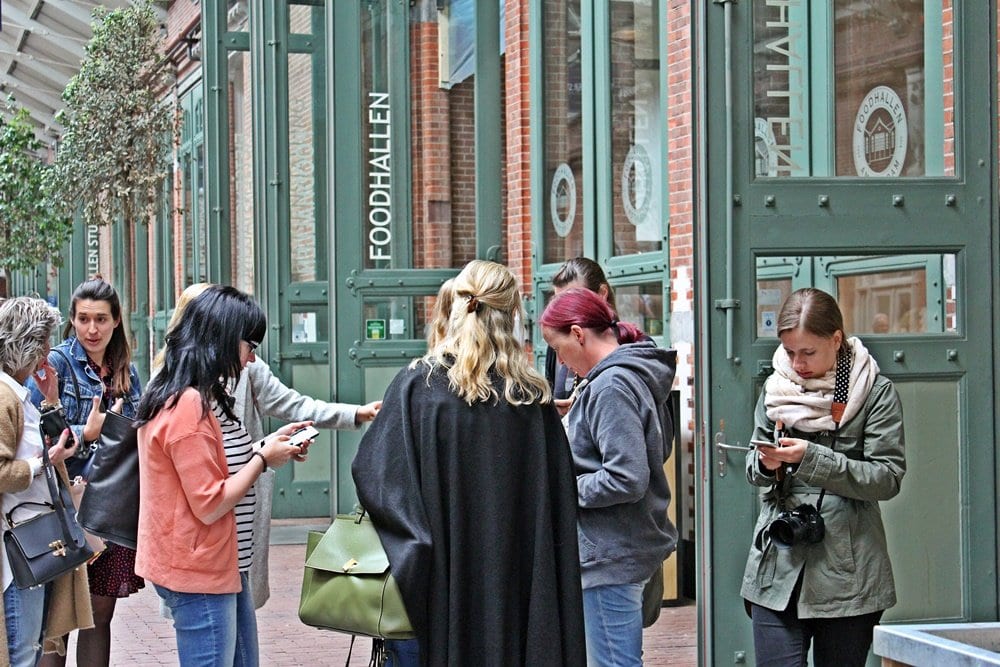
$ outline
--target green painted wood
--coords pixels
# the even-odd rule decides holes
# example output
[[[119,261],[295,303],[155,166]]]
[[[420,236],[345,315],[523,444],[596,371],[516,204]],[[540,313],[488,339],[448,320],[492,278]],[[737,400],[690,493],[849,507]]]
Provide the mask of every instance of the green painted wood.
[[[474,89],[475,161],[476,257],[502,261],[502,225],[501,212],[503,208],[501,195],[503,142],[501,96],[502,85],[501,76],[499,4],[494,0],[475,0],[475,31],[476,35]]]
[[[197,94],[203,98],[203,139],[205,155],[205,211],[202,219],[196,221],[196,225],[207,225],[208,255],[206,271],[209,281],[226,284],[231,283],[233,272],[230,224],[232,213],[230,206],[230,157],[228,58],[229,53],[225,44],[228,3],[214,0],[203,3],[202,14],[203,76],[201,87]],[[192,105],[197,98],[192,97]]]
[[[345,261],[348,257],[363,258],[362,235],[357,233],[358,221],[363,219],[363,143],[361,127],[358,123],[334,122],[332,126],[327,145],[333,161],[330,179],[333,195],[332,210],[333,230],[331,274],[334,278],[336,313],[332,327],[331,348],[339,351],[358,337],[359,322],[362,318],[361,299],[344,290],[352,271],[358,271],[357,261]],[[347,119],[358,116],[358,110],[364,108],[360,83],[355,76],[339,76],[335,74],[361,71],[361,3],[335,2],[327,24],[332,38],[327,49],[331,57],[328,102],[332,118]],[[352,433],[339,433],[332,473],[335,490],[331,497],[331,513],[350,510],[356,500],[350,466],[356,446]],[[363,387],[363,379],[357,367],[349,363],[337,363],[334,369],[335,385],[340,389],[342,400],[358,401],[362,398],[356,390]]]

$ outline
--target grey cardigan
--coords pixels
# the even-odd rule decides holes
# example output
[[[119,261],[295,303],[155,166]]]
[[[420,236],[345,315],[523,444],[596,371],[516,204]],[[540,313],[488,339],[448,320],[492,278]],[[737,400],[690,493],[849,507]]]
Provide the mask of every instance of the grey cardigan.
[[[284,385],[272,372],[267,363],[258,357],[246,366],[233,393],[235,400],[234,411],[255,442],[266,436],[263,423],[264,417],[272,417],[284,421],[314,421],[317,428],[344,429],[357,429],[356,416],[358,405],[327,402],[306,396]],[[269,470],[260,477],[256,483],[257,503],[253,531],[253,559],[250,570],[250,580],[256,609],[260,607],[269,599],[268,554],[274,482],[274,472]]]

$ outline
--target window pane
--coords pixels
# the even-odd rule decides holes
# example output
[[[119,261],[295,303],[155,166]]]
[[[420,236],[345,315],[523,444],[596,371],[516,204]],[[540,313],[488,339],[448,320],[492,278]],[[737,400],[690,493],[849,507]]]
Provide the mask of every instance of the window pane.
[[[252,79],[250,73],[250,57],[248,52],[230,52],[228,70],[231,111],[231,148],[233,156],[230,198],[233,221],[232,243],[234,262],[234,286],[250,294],[255,293],[255,254],[253,156],[254,149],[252,127]]]
[[[361,21],[363,96],[362,124],[365,172],[363,195],[364,199],[363,213],[365,221],[363,227],[364,268],[386,269],[399,267],[399,258],[394,256],[397,245],[393,243],[393,236],[396,232],[395,220],[403,217],[399,212],[397,190],[401,184],[393,182],[398,171],[394,163],[389,76],[388,20],[389,2],[385,0],[375,0],[364,4]]]
[[[663,135],[666,127],[660,105],[660,77],[658,7],[656,0],[617,0],[610,3],[611,83],[612,183],[614,198],[614,255],[623,255],[659,251],[663,241],[662,193],[666,191],[661,159]]]
[[[956,277],[956,254],[929,254],[921,255],[842,256],[836,257],[770,257],[757,259],[757,335],[763,338],[776,336],[776,318],[781,306],[792,291],[807,286],[822,289],[836,296],[844,318],[844,325],[849,335],[860,334],[914,335],[940,333],[954,333],[958,331],[958,307]]]
[[[619,286],[614,287],[617,312],[620,320],[634,324],[650,336],[658,336],[663,334],[664,308],[662,286],[660,282],[637,285]]]
[[[323,8],[320,6],[308,6],[314,3],[308,2],[300,4],[293,0],[289,5],[289,31],[293,34],[298,34],[311,35],[314,31],[314,25],[320,24],[323,20]]]
[[[317,275],[317,216],[319,212],[318,198],[323,190],[317,187],[315,165],[315,135],[313,85],[315,78],[313,74],[312,54],[290,54],[288,63],[289,201],[290,218],[289,245],[291,276],[292,282],[313,281],[322,278]]]
[[[924,0],[835,0],[831,3],[810,3],[805,0],[754,0],[755,175],[761,177],[808,176],[916,177],[955,175],[955,150],[952,0],[939,0],[940,11]]]
[[[581,44],[580,0],[543,2],[544,21],[542,42],[544,46],[543,64],[544,116],[544,154],[543,263],[555,263],[584,254],[583,205],[585,178],[583,167]]]

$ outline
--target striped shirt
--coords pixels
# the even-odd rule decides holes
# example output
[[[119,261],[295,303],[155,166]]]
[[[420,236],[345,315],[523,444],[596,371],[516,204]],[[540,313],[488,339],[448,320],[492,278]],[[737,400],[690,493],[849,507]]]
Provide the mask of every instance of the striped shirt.
[[[254,450],[251,437],[239,420],[229,418],[218,404],[212,401],[212,410],[218,421],[223,434],[224,449],[230,476],[234,475],[246,465],[253,456]],[[247,493],[237,504],[234,509],[236,523],[238,546],[238,568],[241,573],[247,571],[251,564],[253,553],[253,525],[256,508],[256,485],[250,487]]]

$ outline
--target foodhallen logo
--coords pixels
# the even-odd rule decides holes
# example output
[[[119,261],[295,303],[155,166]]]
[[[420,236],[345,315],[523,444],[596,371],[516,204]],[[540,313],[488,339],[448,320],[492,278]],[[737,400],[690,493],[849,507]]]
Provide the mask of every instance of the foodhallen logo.
[[[888,177],[899,176],[902,171],[907,151],[907,122],[905,110],[901,99],[894,90],[887,86],[877,86],[868,92],[862,101],[856,116],[853,133],[853,155],[856,172],[859,176]]]

